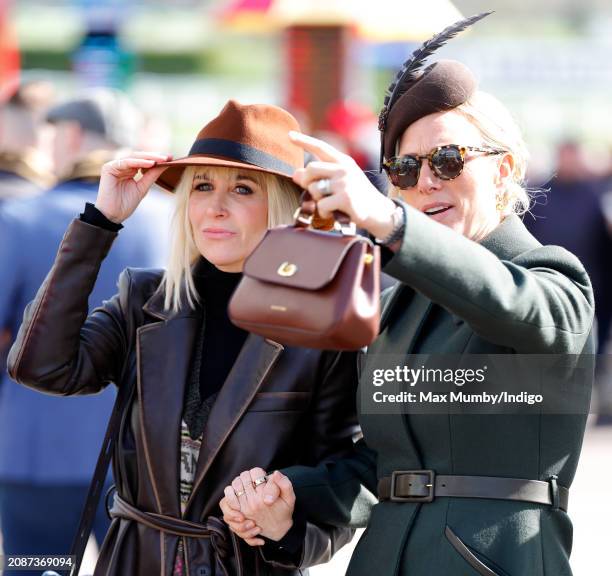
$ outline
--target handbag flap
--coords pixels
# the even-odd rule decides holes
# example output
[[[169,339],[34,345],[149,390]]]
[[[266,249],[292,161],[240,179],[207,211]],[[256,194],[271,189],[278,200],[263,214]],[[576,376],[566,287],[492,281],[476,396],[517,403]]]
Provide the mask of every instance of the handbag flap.
[[[365,238],[354,236],[343,236],[338,234],[288,226],[277,228],[268,231],[258,246],[246,260],[243,273],[247,276],[261,281],[291,287],[309,290],[318,290],[330,282],[335,276],[343,260],[353,245],[362,242],[368,242]]]

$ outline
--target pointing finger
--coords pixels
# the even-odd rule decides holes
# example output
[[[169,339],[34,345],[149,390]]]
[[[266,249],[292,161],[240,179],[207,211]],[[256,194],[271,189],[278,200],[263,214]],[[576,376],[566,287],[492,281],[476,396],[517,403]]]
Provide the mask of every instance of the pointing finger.
[[[289,136],[292,142],[307,151],[311,153],[321,160],[328,162],[342,163],[347,156],[329,144],[316,138],[294,131],[290,131]]]

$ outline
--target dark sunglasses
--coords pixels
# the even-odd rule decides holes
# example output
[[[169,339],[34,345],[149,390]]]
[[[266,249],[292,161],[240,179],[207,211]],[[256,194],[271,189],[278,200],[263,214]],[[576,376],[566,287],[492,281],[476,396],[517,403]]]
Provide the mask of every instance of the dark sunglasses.
[[[499,149],[462,146],[451,144],[434,148],[426,155],[404,155],[400,157],[394,157],[383,163],[383,167],[387,173],[392,184],[401,189],[406,189],[416,186],[419,178],[422,161],[426,158],[430,167],[435,175],[444,180],[451,180],[457,177],[462,173],[465,162],[465,157],[468,151],[479,152],[489,155],[496,155],[505,153],[506,151]]]

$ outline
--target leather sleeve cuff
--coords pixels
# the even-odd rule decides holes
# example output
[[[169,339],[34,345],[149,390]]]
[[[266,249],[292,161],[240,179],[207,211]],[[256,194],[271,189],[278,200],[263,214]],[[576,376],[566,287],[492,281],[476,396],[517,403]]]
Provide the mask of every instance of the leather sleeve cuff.
[[[94,204],[87,202],[85,206],[84,212],[80,214],[80,220],[88,224],[99,227],[112,232],[117,232],[123,228],[123,224],[118,224],[109,220],[101,211],[96,208]]]

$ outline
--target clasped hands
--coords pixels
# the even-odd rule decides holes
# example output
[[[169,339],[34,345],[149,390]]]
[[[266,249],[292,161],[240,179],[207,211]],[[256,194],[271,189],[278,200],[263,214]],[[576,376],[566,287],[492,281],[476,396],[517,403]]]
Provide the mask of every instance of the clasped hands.
[[[233,480],[232,484],[224,489],[225,496],[220,502],[220,507],[223,513],[223,518],[231,530],[251,546],[262,546],[265,542],[260,536],[276,541],[280,540],[293,525],[293,513],[295,505],[295,495],[290,480],[278,470],[268,476],[262,468],[254,468],[242,473]]]

